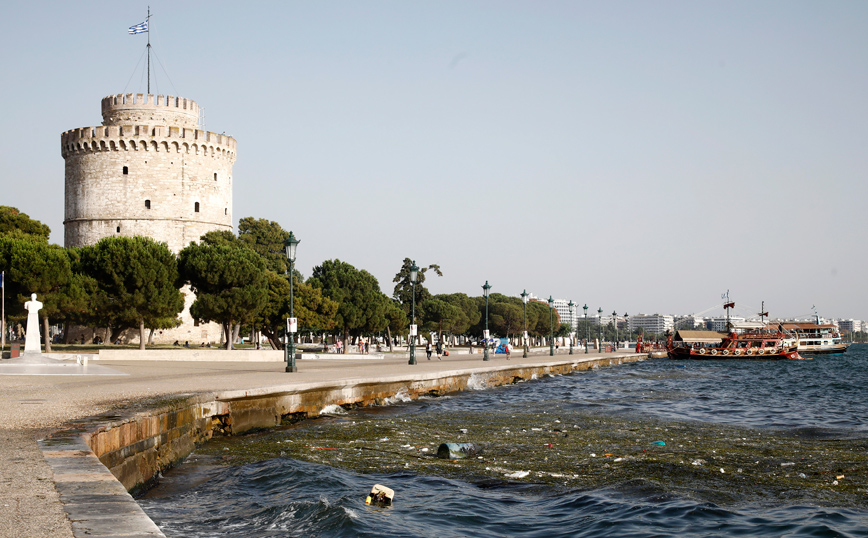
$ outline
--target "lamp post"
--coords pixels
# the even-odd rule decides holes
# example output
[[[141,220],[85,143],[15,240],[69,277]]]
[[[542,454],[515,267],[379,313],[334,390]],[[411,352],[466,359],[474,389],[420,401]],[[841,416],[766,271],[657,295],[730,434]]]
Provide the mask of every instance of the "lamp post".
[[[598,353],[602,353],[602,310],[601,306],[598,310],[598,331],[599,335],[598,340]]]
[[[489,361],[488,340],[489,336],[488,323],[488,302],[489,292],[491,287],[486,280],[485,285],[482,286],[485,299],[485,321],[484,342],[484,354],[483,361]]]
[[[629,348],[629,342],[632,336],[632,332],[629,325],[629,318],[628,313],[625,312],[624,316],[625,318],[625,324],[627,332],[627,335],[625,344],[625,348]]]
[[[588,351],[589,339],[589,326],[587,320],[588,307],[586,303],[583,307],[584,313],[584,317],[586,324],[586,335],[585,350],[585,354],[588,354],[589,350]]]
[[[554,356],[554,345],[553,324],[553,307],[554,301],[551,295],[548,301],[550,308],[550,356]]]
[[[574,321],[574,313],[576,305],[570,300],[568,304],[569,311],[570,315],[570,330]],[[572,329],[569,337],[570,339],[570,347],[569,354],[573,354],[573,346]]]
[[[413,365],[417,364],[415,354],[415,343],[417,331],[417,328],[415,324],[415,285],[418,275],[418,268],[413,260],[410,269],[410,279],[412,286],[412,319],[410,329],[410,337],[411,341],[410,346],[410,355],[409,364]]]
[[[616,352],[618,348],[618,338],[617,317],[617,312],[613,310],[612,317],[613,315],[613,325],[615,332],[615,339],[614,346]]]
[[[293,266],[296,256],[296,252],[297,246],[300,241],[294,235],[291,230],[285,242],[285,251],[289,265],[290,299],[290,316],[288,320],[287,333],[287,341],[285,347],[285,352],[286,372],[297,372],[297,368],[295,360],[295,349],[294,334],[297,329],[297,321],[294,317],[293,290]]]
[[[527,305],[529,293],[528,295],[525,289],[521,295],[524,309],[524,332],[523,336],[524,340],[524,347],[523,358],[527,358],[528,354],[528,344],[527,321]]]

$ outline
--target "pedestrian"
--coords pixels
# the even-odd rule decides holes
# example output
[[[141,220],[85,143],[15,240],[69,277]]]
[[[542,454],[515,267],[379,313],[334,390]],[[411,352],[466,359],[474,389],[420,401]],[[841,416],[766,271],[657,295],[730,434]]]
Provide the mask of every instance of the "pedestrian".
[[[427,359],[430,360],[431,360],[432,351],[432,347],[430,341],[426,344],[426,349]]]
[[[442,343],[439,339],[436,344],[436,351],[438,356],[438,360],[441,360],[442,350],[443,350],[442,345]]]
[[[509,360],[511,355],[511,349],[509,343],[508,343],[504,346],[507,357],[508,361]]]

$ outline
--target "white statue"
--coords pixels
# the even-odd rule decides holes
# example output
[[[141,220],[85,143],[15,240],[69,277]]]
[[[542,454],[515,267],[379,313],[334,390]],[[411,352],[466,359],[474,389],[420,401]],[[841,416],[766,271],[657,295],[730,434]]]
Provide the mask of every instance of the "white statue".
[[[24,306],[28,313],[25,340],[25,353],[41,353],[41,345],[39,325],[38,311],[43,307],[43,303],[38,301],[36,293],[32,293],[30,301],[25,302]]]

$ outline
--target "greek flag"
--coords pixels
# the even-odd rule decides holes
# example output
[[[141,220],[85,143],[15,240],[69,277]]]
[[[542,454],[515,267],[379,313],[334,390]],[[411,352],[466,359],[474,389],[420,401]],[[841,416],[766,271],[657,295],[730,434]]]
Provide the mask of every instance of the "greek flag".
[[[133,26],[129,27],[128,31],[130,35],[134,35],[142,33],[148,33],[148,20]]]

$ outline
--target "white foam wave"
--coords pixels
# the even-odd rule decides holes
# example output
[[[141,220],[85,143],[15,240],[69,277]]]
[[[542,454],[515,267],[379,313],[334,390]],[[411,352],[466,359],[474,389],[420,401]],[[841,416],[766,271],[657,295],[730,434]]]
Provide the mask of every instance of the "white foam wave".
[[[387,405],[392,405],[397,403],[408,402],[413,401],[409,394],[406,388],[402,388],[393,396],[385,399],[384,402]]]
[[[467,390],[481,390],[486,388],[487,386],[486,380],[481,376],[475,373],[468,378],[467,385]]]
[[[347,414],[346,410],[345,410],[340,406],[336,404],[332,404],[325,407],[320,411],[319,415],[338,415]]]

